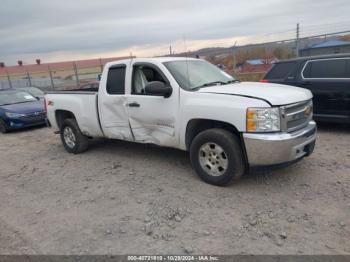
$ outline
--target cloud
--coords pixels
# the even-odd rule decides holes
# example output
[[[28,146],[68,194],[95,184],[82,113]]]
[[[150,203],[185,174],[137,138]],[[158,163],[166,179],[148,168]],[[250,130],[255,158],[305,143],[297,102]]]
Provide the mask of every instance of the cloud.
[[[0,60],[12,64],[19,59],[31,61],[38,57],[45,61],[59,59],[76,59],[86,57],[95,57],[99,55],[128,55],[130,51],[150,56],[165,53],[171,43],[177,51],[184,50],[183,38],[187,40],[187,47],[192,50],[198,47],[211,46],[228,46],[233,44],[237,39],[240,44],[246,41],[261,41],[273,37],[285,38],[295,37],[294,26],[299,21],[303,31],[303,26],[330,24],[329,30],[344,27],[349,20],[347,12],[350,7],[349,0],[320,0],[316,1],[288,0],[282,1],[274,0],[256,1],[206,0],[179,0],[175,1],[153,0],[146,1],[142,0],[102,0],[96,1],[74,0],[49,1],[39,0],[26,1],[14,0],[3,0],[0,12]],[[308,28],[308,33],[312,33],[325,28],[318,26]]]

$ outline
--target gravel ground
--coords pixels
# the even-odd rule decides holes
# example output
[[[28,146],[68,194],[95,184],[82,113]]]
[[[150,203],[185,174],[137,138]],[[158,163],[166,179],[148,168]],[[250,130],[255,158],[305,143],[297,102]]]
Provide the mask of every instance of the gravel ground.
[[[93,141],[89,151],[80,155],[71,155],[65,152],[57,134],[46,128],[38,128],[0,135],[0,254],[191,254],[350,254],[350,126],[322,125],[319,129],[318,142],[313,155],[294,165],[283,169],[246,175],[237,183],[225,188],[211,186],[199,180],[192,169],[186,152],[119,141]]]

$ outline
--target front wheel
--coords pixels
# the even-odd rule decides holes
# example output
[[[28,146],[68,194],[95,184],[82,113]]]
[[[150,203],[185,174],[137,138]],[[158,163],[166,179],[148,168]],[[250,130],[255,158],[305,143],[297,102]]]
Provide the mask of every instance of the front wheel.
[[[82,134],[78,125],[75,119],[66,119],[62,124],[60,130],[61,139],[64,146],[66,150],[70,153],[76,154],[81,153],[87,150],[88,146],[88,138],[84,135]]]
[[[1,118],[0,120],[0,133],[4,133],[3,134],[8,132],[8,130],[5,123]]]
[[[239,179],[245,172],[245,165],[242,151],[239,140],[235,135],[225,130],[216,128],[203,131],[194,138],[190,148],[190,156],[192,165],[201,179],[210,184],[219,186],[223,186],[235,179]]]

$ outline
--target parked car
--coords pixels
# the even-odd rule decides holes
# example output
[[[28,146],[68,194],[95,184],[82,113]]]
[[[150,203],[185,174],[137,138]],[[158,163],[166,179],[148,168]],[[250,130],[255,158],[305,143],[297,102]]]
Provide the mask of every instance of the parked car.
[[[33,87],[21,87],[23,88],[19,88],[16,90],[23,91],[24,91],[31,94],[31,95],[35,97],[43,100],[44,99],[44,95],[45,93],[41,90],[39,88]]]
[[[99,87],[99,81],[93,81],[89,82],[80,86],[79,89],[86,90],[97,91]]]
[[[11,130],[13,130],[27,127],[32,126],[45,124],[46,114],[44,106],[45,106],[44,101],[34,97],[34,96],[24,91],[12,89],[5,90],[0,90],[0,132],[5,133]]]
[[[273,84],[243,83],[238,81],[208,62],[197,59],[167,57],[163,58],[133,59],[112,62],[105,65],[98,92],[88,91],[65,91],[47,92],[46,97],[48,119],[54,129],[59,131],[63,145],[68,152],[76,154],[85,151],[88,147],[88,139],[92,137],[105,137],[111,139],[119,139],[143,143],[150,143],[189,151],[192,164],[196,172],[204,181],[216,185],[224,185],[241,176],[252,166],[265,166],[291,163],[311,154],[316,140],[316,125],[312,118],[312,95],[310,91],[300,88]]]
[[[341,122],[350,123],[350,54],[344,54],[342,55],[331,55],[323,56],[305,57],[277,62],[261,81],[264,82],[284,84],[301,87],[310,90],[313,94],[314,114],[316,120],[325,121]]]

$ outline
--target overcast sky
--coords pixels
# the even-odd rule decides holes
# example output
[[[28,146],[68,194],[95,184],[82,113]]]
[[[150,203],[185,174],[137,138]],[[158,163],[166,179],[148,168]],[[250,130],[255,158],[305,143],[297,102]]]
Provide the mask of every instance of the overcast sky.
[[[300,23],[302,36],[338,30],[350,29],[350,20],[349,16],[350,0],[265,0],[261,1],[235,0],[103,0],[61,0],[57,1],[41,0],[1,0],[0,13],[0,60],[8,65],[15,64],[17,60],[22,60],[26,63],[34,63],[35,58],[41,58],[42,62],[126,55],[149,56],[165,54],[171,44],[176,53],[187,49],[193,50],[208,46],[232,46],[236,40],[238,44],[294,37],[296,22]]]

